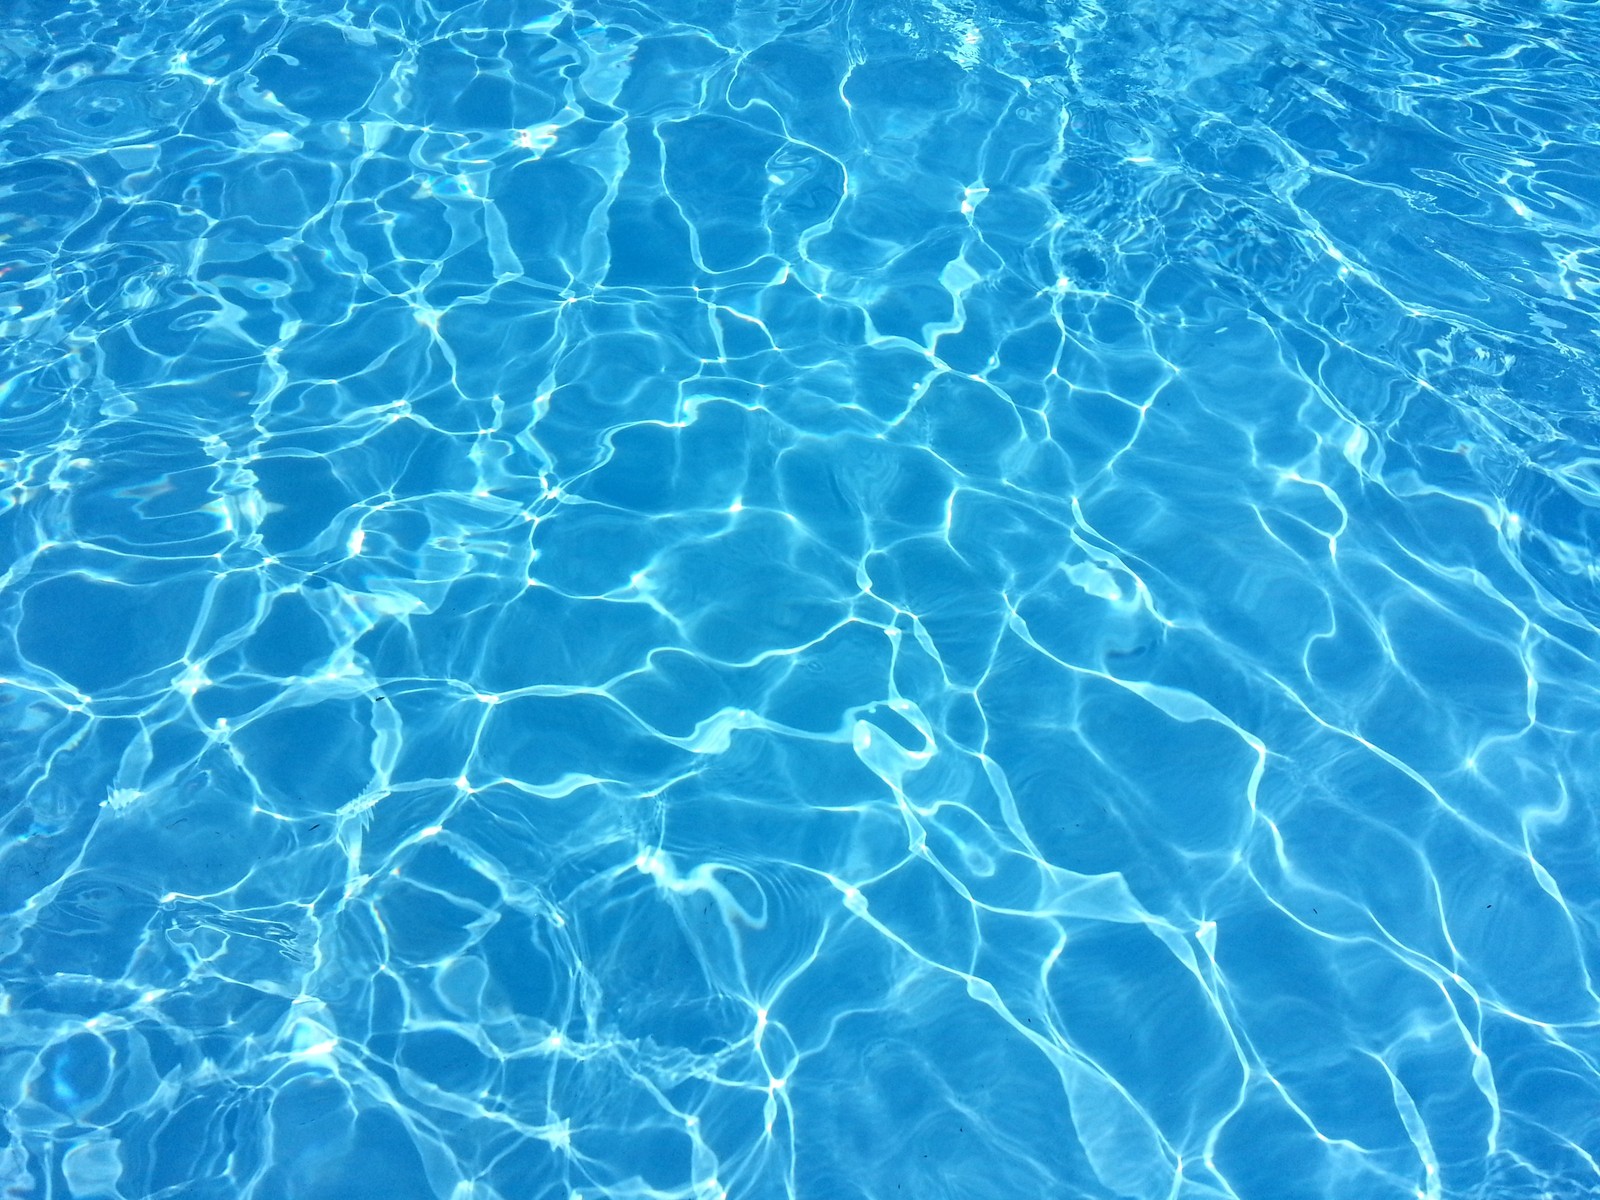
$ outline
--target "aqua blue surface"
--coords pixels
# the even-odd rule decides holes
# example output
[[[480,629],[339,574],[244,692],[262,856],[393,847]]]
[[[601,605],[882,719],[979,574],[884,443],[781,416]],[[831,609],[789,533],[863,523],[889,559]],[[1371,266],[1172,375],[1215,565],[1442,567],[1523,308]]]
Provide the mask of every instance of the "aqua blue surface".
[[[1525,1200],[1600,1196],[1600,337],[1600,8],[1555,0],[1178,0],[595,3],[255,0],[11,0],[0,19],[0,1188],[7,1200],[1034,1200]]]

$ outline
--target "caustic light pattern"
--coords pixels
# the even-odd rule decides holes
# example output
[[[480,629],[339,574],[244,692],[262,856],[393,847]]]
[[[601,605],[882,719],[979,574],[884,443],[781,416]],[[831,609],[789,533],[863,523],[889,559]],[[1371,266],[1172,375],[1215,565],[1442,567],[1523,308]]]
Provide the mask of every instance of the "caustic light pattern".
[[[1600,9],[1560,0],[881,0],[536,3],[532,0],[12,0],[0,14],[0,1194],[13,1200],[988,1200],[1526,1200],[1600,1195],[1600,573],[1600,134]]]

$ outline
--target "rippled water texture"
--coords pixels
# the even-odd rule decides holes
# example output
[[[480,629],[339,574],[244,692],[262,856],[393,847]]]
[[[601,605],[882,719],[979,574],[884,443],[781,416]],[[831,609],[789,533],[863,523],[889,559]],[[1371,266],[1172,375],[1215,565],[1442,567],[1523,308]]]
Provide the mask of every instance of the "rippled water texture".
[[[716,1200],[1565,1198],[1600,1195],[1600,567],[1600,124],[1600,9],[1556,0],[1175,0],[614,3],[12,0],[0,18],[0,1186],[10,1200]]]

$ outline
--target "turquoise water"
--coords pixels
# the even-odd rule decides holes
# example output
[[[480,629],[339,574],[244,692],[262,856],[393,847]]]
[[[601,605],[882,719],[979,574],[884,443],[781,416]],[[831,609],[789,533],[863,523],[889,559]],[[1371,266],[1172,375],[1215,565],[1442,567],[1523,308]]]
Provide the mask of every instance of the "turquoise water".
[[[1600,12],[1591,3],[1364,0],[784,3],[13,0],[0,32],[0,1197],[87,1200],[852,1200],[1569,1198],[1600,1195],[1600,422]]]

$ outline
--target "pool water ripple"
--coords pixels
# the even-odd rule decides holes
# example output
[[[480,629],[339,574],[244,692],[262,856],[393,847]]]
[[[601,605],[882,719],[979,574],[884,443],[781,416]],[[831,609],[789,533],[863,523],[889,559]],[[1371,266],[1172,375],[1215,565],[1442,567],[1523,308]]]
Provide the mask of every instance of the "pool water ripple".
[[[516,1200],[1015,1197],[1433,1200],[1600,1196],[1600,575],[1600,138],[1600,18],[1584,4],[1279,0],[1239,8],[1129,0],[652,3],[17,0],[0,31],[0,1196],[81,1200]]]

